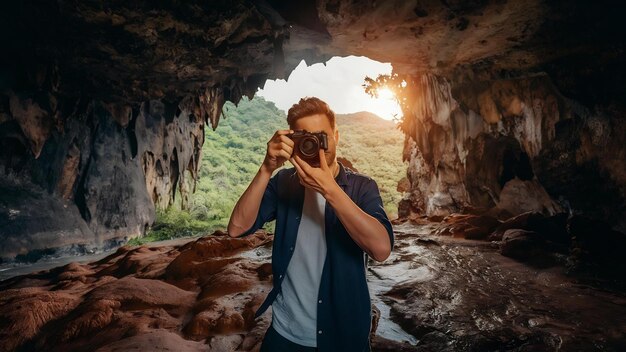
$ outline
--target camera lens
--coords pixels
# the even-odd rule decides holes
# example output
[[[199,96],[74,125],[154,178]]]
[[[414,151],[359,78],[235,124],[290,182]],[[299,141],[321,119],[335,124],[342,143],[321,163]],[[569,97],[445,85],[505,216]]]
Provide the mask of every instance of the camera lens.
[[[300,151],[304,156],[311,157],[316,156],[318,153],[319,148],[318,147],[318,142],[316,138],[312,137],[305,137],[301,142],[299,147]]]

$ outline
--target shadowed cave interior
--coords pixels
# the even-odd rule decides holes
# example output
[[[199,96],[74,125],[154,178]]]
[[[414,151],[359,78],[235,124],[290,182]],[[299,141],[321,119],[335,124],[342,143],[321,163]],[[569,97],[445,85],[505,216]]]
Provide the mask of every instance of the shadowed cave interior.
[[[129,1],[122,2],[8,1],[0,5],[0,34],[5,55],[0,56],[0,275],[0,351],[105,351],[156,348],[174,351],[258,351],[271,317],[269,312],[254,320],[254,313],[272,287],[271,258],[273,235],[263,230],[238,239],[219,231],[200,237],[131,246],[126,241],[146,235],[154,224],[156,211],[178,202],[185,204],[196,188],[205,135],[217,129],[225,102],[239,103],[244,95],[251,99],[267,79],[287,78],[303,59],[308,65],[354,54],[393,65],[392,74],[369,83],[392,88],[402,109],[403,159],[407,172],[396,176],[402,196],[393,222],[396,241],[391,256],[383,262],[369,261],[367,273],[373,309],[371,340],[372,351],[622,351],[626,349],[626,266],[623,261],[626,245],[626,108],[625,27],[622,22],[623,4],[580,1],[266,1]],[[23,261],[36,264],[18,269]]]

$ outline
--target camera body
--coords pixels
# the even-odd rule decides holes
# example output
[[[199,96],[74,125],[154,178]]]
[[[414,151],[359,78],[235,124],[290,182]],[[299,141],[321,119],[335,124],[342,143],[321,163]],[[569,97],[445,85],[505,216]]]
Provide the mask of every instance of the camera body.
[[[297,154],[300,158],[304,160],[313,167],[320,167],[319,150],[321,149],[328,150],[328,141],[326,132],[320,132],[312,133],[305,130],[295,130],[294,132],[285,135],[294,141],[294,148],[293,152]]]

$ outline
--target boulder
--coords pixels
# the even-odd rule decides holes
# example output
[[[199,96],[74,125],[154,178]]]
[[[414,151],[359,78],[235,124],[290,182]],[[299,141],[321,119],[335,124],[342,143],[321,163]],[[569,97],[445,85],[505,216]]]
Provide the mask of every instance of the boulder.
[[[539,233],[518,229],[510,229],[505,231],[500,246],[500,253],[505,256],[539,267],[548,267],[556,264],[556,259],[546,246],[546,242]]]

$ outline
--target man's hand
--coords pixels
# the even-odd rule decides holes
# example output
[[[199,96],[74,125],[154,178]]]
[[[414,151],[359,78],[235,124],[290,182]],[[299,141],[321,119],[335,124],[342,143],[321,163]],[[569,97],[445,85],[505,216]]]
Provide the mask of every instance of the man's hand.
[[[323,149],[319,149],[320,168],[316,168],[309,165],[307,162],[303,160],[296,154],[289,159],[297,170],[301,184],[306,187],[311,188],[317,191],[325,197],[329,193],[337,188],[338,186],[334,178],[332,171],[327,164],[327,163]]]
[[[314,189],[322,194],[333,208],[338,218],[344,226],[348,233],[358,246],[362,248],[371,257],[376,260],[381,262],[390,256],[391,248],[390,239],[388,238],[387,229],[374,217],[366,213],[354,203],[351,199],[339,186],[335,180],[331,170],[327,165],[323,150],[320,150],[320,168],[311,167],[307,162],[303,160],[296,154],[289,159],[294,165],[297,170],[301,184],[306,187]]]
[[[267,143],[267,150],[265,158],[262,165],[264,167],[270,172],[270,174],[283,165],[291,157],[294,147],[294,143],[292,139],[286,136],[287,134],[295,132],[292,130],[278,130]]]

